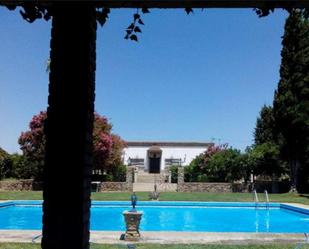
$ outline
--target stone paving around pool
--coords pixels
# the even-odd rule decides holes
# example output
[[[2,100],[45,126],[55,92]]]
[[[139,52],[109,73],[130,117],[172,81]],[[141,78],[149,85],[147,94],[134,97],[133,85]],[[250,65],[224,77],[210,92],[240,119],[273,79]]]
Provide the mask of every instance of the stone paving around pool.
[[[309,210],[309,206],[304,204],[296,203],[281,203],[283,204],[292,206],[304,209]]]
[[[133,242],[136,243],[145,243],[168,244],[256,244],[279,243],[296,243],[304,240],[304,234],[264,233],[217,233],[195,232],[142,232],[142,237],[139,242]],[[32,230],[1,230],[0,235],[0,242],[9,242],[32,243],[40,243],[41,239],[41,232]],[[132,243],[120,239],[122,233],[118,231],[112,232],[108,231],[100,232],[96,231],[91,233],[91,237],[90,241],[93,243],[106,244],[125,244]]]
[[[289,237],[285,234],[269,234],[246,233],[217,233],[195,232],[142,232],[142,239],[137,243],[144,243],[167,244],[241,244],[278,243],[278,242],[285,243],[296,243],[304,239],[304,235],[300,234],[289,234]],[[96,243],[110,243],[112,244],[119,243],[119,233],[113,233],[95,232],[91,234],[91,242]],[[114,240],[116,235],[118,235],[118,239]],[[128,243],[123,241],[122,241],[122,243]]]

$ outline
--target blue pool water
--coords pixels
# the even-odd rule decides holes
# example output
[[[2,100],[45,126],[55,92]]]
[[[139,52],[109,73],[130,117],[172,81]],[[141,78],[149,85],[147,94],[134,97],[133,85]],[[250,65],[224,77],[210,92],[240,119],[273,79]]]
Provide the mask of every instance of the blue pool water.
[[[165,202],[161,203],[153,202],[139,202],[138,210],[143,212],[140,231],[188,231],[211,232],[261,232],[284,233],[300,233],[309,232],[309,212],[305,210],[294,208],[290,206],[277,204],[270,204],[270,208],[261,207],[255,208],[254,204],[250,203],[223,203]],[[42,209],[41,202],[30,201],[32,202],[17,201],[13,202],[9,205],[0,207],[0,229],[20,229],[37,230],[42,228]],[[124,211],[130,209],[129,202],[93,202],[91,210],[91,230],[125,231],[124,219],[122,213]]]

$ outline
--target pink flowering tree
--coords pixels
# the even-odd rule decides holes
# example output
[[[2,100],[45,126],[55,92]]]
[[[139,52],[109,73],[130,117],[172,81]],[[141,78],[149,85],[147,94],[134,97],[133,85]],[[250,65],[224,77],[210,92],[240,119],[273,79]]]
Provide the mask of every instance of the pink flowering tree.
[[[207,167],[209,163],[209,162],[214,155],[223,151],[227,149],[228,145],[227,144],[217,145],[213,144],[208,147],[206,151],[197,156],[190,164],[189,166],[185,168],[185,181],[192,182],[203,182],[208,180],[207,171]]]
[[[108,173],[121,164],[121,159],[122,151],[126,143],[118,136],[111,133],[112,125],[108,122],[107,118],[96,113],[95,114],[93,134],[94,163],[94,170],[103,173]],[[41,179],[44,162],[45,152],[45,146],[44,123],[47,116],[46,112],[41,112],[34,116],[30,122],[28,131],[22,133],[18,141],[23,154],[27,160],[27,164],[33,173],[32,178]]]
[[[205,152],[201,154],[202,160],[203,163],[199,165],[202,167],[202,168],[207,166],[208,163],[212,156],[215,154],[226,150],[228,146],[228,144],[217,145],[213,144],[210,146],[209,146]]]
[[[99,114],[95,113],[95,118],[93,134],[94,154],[94,169],[95,173],[103,174],[108,176],[108,180],[124,180],[123,170],[120,166],[122,165],[122,153],[123,149],[126,145],[124,141],[117,135],[111,133],[112,125],[108,123],[108,121],[106,117],[98,115]],[[123,172],[117,172],[121,170]]]
[[[29,124],[29,130],[25,132],[22,132],[19,138],[18,142],[23,153],[26,163],[24,166],[17,170],[20,176],[24,178],[34,178],[40,180],[42,179],[45,151],[45,139],[43,126],[47,116],[46,112],[41,111],[41,112],[33,117]]]
[[[111,133],[112,126],[109,124],[107,118],[99,115],[95,112],[94,125],[93,133],[94,163],[94,169],[97,170],[105,170],[108,166],[108,159],[111,153],[113,143]]]

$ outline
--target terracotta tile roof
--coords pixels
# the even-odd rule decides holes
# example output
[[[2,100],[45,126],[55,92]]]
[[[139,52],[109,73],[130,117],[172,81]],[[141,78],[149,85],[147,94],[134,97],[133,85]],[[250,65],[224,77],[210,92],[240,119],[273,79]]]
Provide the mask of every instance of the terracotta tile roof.
[[[207,147],[213,145],[213,143],[209,142],[173,142],[167,141],[169,142],[157,141],[126,141],[128,147],[140,147],[138,146],[145,147],[157,146],[166,147]]]

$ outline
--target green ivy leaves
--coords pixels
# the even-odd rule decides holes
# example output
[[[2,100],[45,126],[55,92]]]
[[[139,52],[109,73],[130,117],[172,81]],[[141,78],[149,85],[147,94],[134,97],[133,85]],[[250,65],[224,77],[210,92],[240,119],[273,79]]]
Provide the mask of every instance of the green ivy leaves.
[[[39,1],[23,1],[14,3],[14,1],[4,1],[0,0],[0,6],[2,5],[6,6],[10,10],[14,10],[18,7],[21,7],[20,13],[23,18],[27,21],[31,23],[38,19],[44,19],[47,21],[53,16],[52,9],[52,4],[49,6],[39,4]],[[143,14],[150,13],[149,9],[145,7],[141,7],[133,16],[133,21],[126,30],[126,34],[124,38],[132,40],[138,42],[138,33],[142,33],[141,27],[144,23],[140,16],[139,11]],[[98,7],[96,10],[96,18],[99,24],[102,26],[104,25],[109,17],[110,12],[110,8],[104,7]],[[273,3],[269,3],[263,8],[259,8],[253,9],[259,17],[267,16],[275,10],[279,6],[275,6]],[[302,8],[302,14],[305,18],[309,18],[309,8]],[[293,9],[293,5],[287,4],[286,7],[283,7],[286,11],[291,12]],[[187,7],[184,9],[187,15],[194,13],[192,8]],[[96,6],[102,6],[101,4]]]
[[[193,9],[191,8],[187,8],[189,7],[185,8],[185,12],[187,13],[188,16],[191,12],[193,15]]]
[[[124,38],[127,39],[129,39],[133,41],[138,41],[138,37],[137,35],[138,33],[142,33],[142,31],[140,27],[140,25],[144,25],[144,22],[143,22],[139,13],[139,9],[137,9],[137,11],[133,16],[133,21],[126,29],[126,34]],[[150,13],[150,11],[146,8],[142,8],[141,11],[144,14]]]
[[[96,14],[96,18],[99,24],[102,26],[104,25],[109,17],[110,9],[108,8],[104,8],[100,9],[97,9]]]

